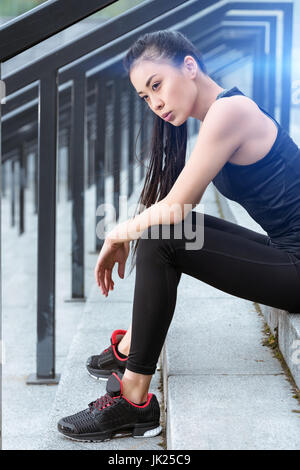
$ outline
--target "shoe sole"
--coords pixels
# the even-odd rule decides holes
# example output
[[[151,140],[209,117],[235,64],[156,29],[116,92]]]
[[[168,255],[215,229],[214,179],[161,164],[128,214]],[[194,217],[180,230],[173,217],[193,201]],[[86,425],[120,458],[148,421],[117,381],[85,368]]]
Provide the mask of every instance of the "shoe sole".
[[[109,377],[110,377],[113,372],[117,373],[117,371],[115,370],[110,371],[109,375],[105,376],[101,376],[95,375],[93,373],[92,374],[88,368],[87,367],[87,372],[91,378],[98,380],[107,381]],[[161,368],[157,367],[156,371],[160,371],[160,369]],[[123,374],[124,376],[124,372],[120,372]]]
[[[93,375],[87,368],[87,371],[90,377],[92,377],[94,379],[104,381],[108,382],[107,381],[112,374],[112,373],[116,373],[116,375],[119,371],[112,370],[109,374],[110,375],[105,376],[101,376]],[[124,375],[123,371],[122,373],[121,371],[122,375]]]
[[[99,377],[95,375],[94,375],[89,371],[87,370],[89,376],[97,380],[106,381],[107,381],[109,377]]]
[[[103,442],[108,441],[114,438],[121,437],[146,438],[154,437],[160,434],[162,430],[162,427],[156,423],[152,425],[148,424],[142,424],[136,425],[133,429],[129,429],[124,426],[123,430],[120,428],[116,430],[107,431],[107,432],[88,434],[80,435],[70,434],[66,432],[62,429],[58,429],[59,432],[71,440],[79,442]]]

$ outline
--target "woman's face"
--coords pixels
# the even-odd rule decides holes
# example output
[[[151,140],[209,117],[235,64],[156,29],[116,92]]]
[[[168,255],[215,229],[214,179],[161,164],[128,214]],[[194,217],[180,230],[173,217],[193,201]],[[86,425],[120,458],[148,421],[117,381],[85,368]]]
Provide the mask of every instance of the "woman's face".
[[[194,59],[190,56],[186,56],[184,63],[180,69],[164,61],[156,62],[148,60],[143,60],[134,65],[130,72],[130,79],[139,96],[146,101],[151,110],[160,117],[175,126],[179,126],[185,122],[188,117],[192,115],[198,92],[195,81],[195,77],[197,73],[197,65]],[[170,114],[165,117],[166,113]]]

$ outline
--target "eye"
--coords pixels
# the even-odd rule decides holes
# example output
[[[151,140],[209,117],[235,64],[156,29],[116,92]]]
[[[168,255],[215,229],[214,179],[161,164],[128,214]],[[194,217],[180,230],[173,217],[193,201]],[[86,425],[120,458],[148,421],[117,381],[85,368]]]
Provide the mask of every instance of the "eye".
[[[152,90],[153,88],[154,87],[158,87],[160,84],[160,82],[156,82],[158,83],[154,83],[152,86]],[[148,96],[146,95],[142,97],[140,97],[140,98],[145,101],[147,101]],[[155,88],[154,91],[158,89],[156,88]]]

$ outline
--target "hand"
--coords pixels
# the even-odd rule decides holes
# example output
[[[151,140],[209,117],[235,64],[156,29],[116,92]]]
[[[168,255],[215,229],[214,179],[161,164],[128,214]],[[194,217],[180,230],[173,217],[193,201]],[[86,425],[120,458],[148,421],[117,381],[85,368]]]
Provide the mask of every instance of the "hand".
[[[114,265],[117,261],[118,265],[118,273],[120,278],[124,278],[125,266],[126,261],[130,250],[129,242],[124,242],[117,244],[113,243],[107,238],[106,238],[99,254],[96,266],[94,271],[97,284],[101,289],[103,294],[107,297],[109,290],[113,290],[114,283],[111,276]]]

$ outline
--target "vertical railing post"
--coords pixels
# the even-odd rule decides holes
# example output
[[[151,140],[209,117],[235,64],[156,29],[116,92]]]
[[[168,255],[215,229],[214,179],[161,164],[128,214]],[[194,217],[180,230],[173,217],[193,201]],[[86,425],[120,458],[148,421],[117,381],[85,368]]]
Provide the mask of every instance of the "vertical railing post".
[[[134,91],[132,86],[129,87],[128,111],[128,130],[127,128],[128,134],[128,167],[129,165],[128,172],[128,192],[127,196],[130,197],[134,189],[134,147],[135,125],[135,106]]]
[[[280,123],[285,130],[289,133],[290,121],[291,93],[291,71],[292,49],[293,27],[293,3],[289,3],[285,5],[285,12],[283,22],[283,27],[282,62],[281,66],[282,66],[281,100],[281,104]]]
[[[57,147],[57,174],[56,179],[57,177],[56,198],[57,204],[59,204],[61,195],[60,183],[61,179],[61,147],[62,149],[61,140],[62,140],[61,136],[61,132],[58,132],[57,142],[58,140]]]
[[[144,175],[143,170],[143,155],[142,157],[143,151],[143,103],[141,99],[138,99],[138,128],[140,133],[139,134],[139,144],[138,148],[139,148],[138,154],[139,166],[139,182],[142,180]]]
[[[25,177],[25,143],[23,142],[19,147],[19,235],[20,235],[25,232],[24,231],[24,199]]]
[[[264,42],[265,35],[258,34],[255,41],[255,45],[254,68],[254,72],[255,90],[254,99],[259,106],[266,107],[266,95],[267,97],[265,86],[265,77],[266,69],[265,64],[266,60],[265,51],[265,40]],[[261,36],[263,38],[260,40]]]
[[[276,88],[276,61],[277,39],[277,33],[276,35],[277,27],[277,23],[275,18],[272,18],[271,23],[270,31],[269,48],[268,60],[269,70],[268,94],[269,99],[268,106],[268,112],[273,116],[275,116],[275,110]]]
[[[70,145],[71,167],[71,184],[72,206],[72,223],[71,227],[72,233],[72,275],[71,298],[66,298],[65,301],[85,301],[84,290],[84,203],[85,147],[85,109],[86,81],[84,72],[79,71],[74,78],[73,84],[72,111],[71,140]]]
[[[128,189],[127,191],[128,183],[128,147],[126,146],[128,134],[127,135],[128,121],[127,105],[128,99],[128,91],[127,78],[123,75],[120,81],[121,95],[121,133],[120,137],[121,141],[120,152],[120,173],[121,177],[120,184],[120,192],[122,195],[127,197]],[[124,189],[124,184],[126,187],[126,192]]]
[[[106,124],[106,83],[104,77],[100,76],[97,81],[96,107],[97,121],[95,149],[95,172],[96,194],[96,209],[105,203],[105,146]],[[96,233],[95,251],[99,252],[104,242],[103,238],[99,238]],[[96,217],[96,228],[98,222],[97,215]],[[102,236],[102,234],[98,234]]]
[[[141,162],[141,179],[143,179],[145,175],[145,165],[144,161],[145,161],[146,141],[146,111],[143,104],[142,99],[141,102],[141,137],[140,135],[141,143],[141,154],[140,158]]]
[[[260,106],[265,107],[264,99],[265,101],[264,76],[264,67],[262,62],[265,56],[263,48],[264,48],[264,45],[260,43],[259,38],[260,37],[256,37],[255,42],[254,51],[253,74],[253,98],[256,103]]]
[[[1,165],[1,191],[2,197],[4,197],[6,196],[7,180],[6,181],[7,175],[7,166],[6,164],[2,166],[2,163]],[[1,114],[0,117],[1,119]],[[1,134],[1,130],[0,132]]]
[[[58,85],[57,70],[51,70],[41,77],[39,89],[39,124],[38,147],[39,163],[38,168],[39,172],[38,179],[38,256],[37,279],[37,369],[36,374],[31,374],[27,380],[27,384],[43,384],[58,383],[59,377],[55,372],[55,246],[56,224],[56,177],[57,145],[57,121],[58,99]]]
[[[26,143],[24,143],[24,158],[23,162],[24,174],[24,189],[28,189],[28,156],[29,158],[28,148],[26,145]]]
[[[38,212],[38,150],[36,147],[34,154],[34,214],[37,214]]]
[[[92,132],[92,127],[93,123],[91,119],[87,121],[87,171],[87,188],[89,188],[92,183],[92,155],[93,151]]]
[[[154,119],[154,114],[152,111],[148,110],[147,109],[146,115],[147,113],[147,161],[146,159],[147,168],[145,168],[145,171],[148,171],[149,164],[150,160],[151,144],[152,133],[153,129]]]
[[[121,99],[121,84],[120,79],[116,78],[114,82],[113,117],[114,115],[113,124],[113,188],[114,196],[113,198],[116,217],[116,222],[118,222],[119,216],[119,206],[120,184],[120,167],[121,131],[121,115],[120,117],[121,109],[120,101]]]
[[[14,156],[11,160],[11,195],[10,193],[11,199],[11,227],[14,227],[15,223],[15,161]]]
[[[61,161],[59,166],[60,172],[61,177],[58,179],[60,187],[60,193],[63,202],[67,201],[67,174],[68,170],[67,167],[68,163],[67,156],[68,138],[66,129],[65,131],[61,133],[60,144],[61,145],[60,152],[59,156],[60,154]]]
[[[71,178],[71,170],[72,172],[71,163],[71,125],[70,125],[67,131],[67,199],[69,202],[72,198]]]
[[[89,152],[89,172],[88,187],[89,187],[95,183],[95,152],[96,130],[96,118],[93,114],[93,118],[90,120],[89,133],[89,148],[88,146]]]

